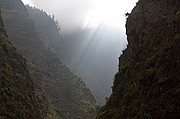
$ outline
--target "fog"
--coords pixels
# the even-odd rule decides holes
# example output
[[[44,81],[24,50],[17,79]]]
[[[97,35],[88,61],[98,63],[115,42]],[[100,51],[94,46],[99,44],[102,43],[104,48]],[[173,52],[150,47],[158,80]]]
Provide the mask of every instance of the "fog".
[[[35,6],[44,10],[49,14],[54,14],[56,18],[54,19],[58,19],[62,28],[62,32],[65,33],[73,31],[81,28],[85,18],[86,14],[89,9],[91,9],[92,5],[92,0],[32,0],[32,2]]]
[[[137,0],[125,0],[127,1],[119,0],[23,0],[24,4],[29,4],[45,11],[50,15],[54,14],[56,20],[58,20],[61,27],[61,31],[60,32],[62,39],[60,39],[64,44],[64,48],[55,52],[58,54],[66,54],[64,55],[59,55],[62,62],[72,70],[76,74],[83,79],[91,90],[96,99],[99,104],[104,104],[104,98],[111,94],[111,88],[113,81],[114,76],[118,70],[118,65],[119,63],[118,58],[123,50],[126,48],[127,42],[125,31],[125,23],[126,18],[125,13],[130,12],[135,4],[136,4]]]
[[[60,23],[62,29],[61,33],[68,33],[78,29],[80,29],[85,26],[83,25],[88,25],[98,27],[99,22],[108,22],[107,24],[108,24],[112,25],[114,22],[117,27],[119,27],[125,31],[125,19],[126,19],[124,14],[127,12],[130,12],[133,7],[137,1],[138,0],[125,0],[127,1],[119,0],[22,0],[25,4],[29,4],[33,6],[35,5],[37,7],[44,10],[49,14],[52,15],[53,13]]]

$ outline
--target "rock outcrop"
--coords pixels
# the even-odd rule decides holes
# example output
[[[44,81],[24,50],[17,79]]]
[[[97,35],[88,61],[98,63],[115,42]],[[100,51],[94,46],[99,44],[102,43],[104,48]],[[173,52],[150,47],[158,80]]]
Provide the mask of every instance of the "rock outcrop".
[[[128,41],[129,43],[127,48],[119,58],[119,72],[115,75],[115,79],[113,88],[113,92],[106,104],[101,110],[98,115],[96,119],[176,119],[180,118],[180,51],[180,0],[139,0],[136,6],[132,11],[127,19],[126,29],[127,28],[126,33],[128,37]]]

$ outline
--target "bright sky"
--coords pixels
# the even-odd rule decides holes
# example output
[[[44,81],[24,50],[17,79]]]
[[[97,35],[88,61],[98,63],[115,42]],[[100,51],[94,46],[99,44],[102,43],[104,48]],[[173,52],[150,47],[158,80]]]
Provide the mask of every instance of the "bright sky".
[[[130,12],[135,5],[135,2],[136,4],[137,0],[93,0],[94,4],[94,7],[90,10],[88,11],[84,25],[86,26],[87,25],[91,27],[96,27],[102,22],[108,25],[109,25],[122,28],[124,29],[125,23],[125,15],[123,15],[127,12]]]
[[[28,4],[32,6],[34,6],[34,5],[31,0],[23,0],[21,1],[25,4]]]
[[[127,12],[131,12],[132,9],[135,5],[138,0],[50,0],[52,1],[46,0],[37,0],[39,1],[33,0],[21,0],[25,3],[23,4],[28,4],[32,6],[37,5],[40,7],[46,11],[51,14],[55,14],[59,20],[61,25],[64,26],[64,30],[65,29],[74,25],[75,24],[81,24],[82,27],[88,27],[95,28],[102,23],[109,25],[112,27],[116,27],[120,28],[125,31],[125,19],[126,21],[125,14]],[[74,22],[75,23],[71,23],[73,18]],[[81,8],[84,7],[88,9]]]

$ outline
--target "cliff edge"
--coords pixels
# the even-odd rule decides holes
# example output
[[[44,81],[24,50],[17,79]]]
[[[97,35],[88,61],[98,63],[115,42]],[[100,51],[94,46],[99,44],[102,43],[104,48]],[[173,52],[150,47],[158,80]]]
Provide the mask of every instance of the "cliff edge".
[[[180,16],[180,0],[139,0],[139,1],[128,17],[127,19],[126,28],[127,28],[126,32],[128,39],[128,46],[119,59],[119,70],[115,77],[113,92],[106,104],[101,110],[98,115],[96,119],[176,119],[180,118],[180,60]]]

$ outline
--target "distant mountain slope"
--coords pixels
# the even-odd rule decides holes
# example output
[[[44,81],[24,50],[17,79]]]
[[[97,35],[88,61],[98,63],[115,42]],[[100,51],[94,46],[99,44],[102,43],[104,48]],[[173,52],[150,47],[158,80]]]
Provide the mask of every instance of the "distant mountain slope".
[[[134,9],[127,19],[126,29],[127,28],[126,33],[128,37],[128,41],[129,43],[127,49],[124,51],[119,60],[119,72],[115,76],[115,80],[113,88],[113,92],[105,106],[102,108],[97,117],[97,119],[180,119],[180,52],[180,0],[140,0],[139,1]]]
[[[35,22],[36,31],[39,35],[41,40],[45,46],[59,56],[59,57],[68,67],[85,81],[87,85],[91,90],[96,99],[98,104],[104,104],[105,100],[105,97],[109,96],[111,92],[111,88],[113,80],[113,75],[117,70],[118,58],[117,58],[123,47],[124,48],[126,43],[124,35],[121,35],[121,30],[112,28],[108,27],[103,24],[96,29],[86,28],[77,30],[70,34],[62,34],[60,37],[59,33],[58,22],[54,20],[54,18],[43,11],[36,8],[32,8],[27,6],[28,11],[31,17]]]
[[[16,49],[9,40],[5,31],[1,16],[1,11],[0,14],[0,103],[0,119],[49,119],[48,114],[52,116],[51,111],[51,107],[48,100],[46,95],[43,90],[36,81],[35,83],[33,79],[31,76],[30,76],[25,59],[18,53]],[[44,97],[43,99],[41,98]]]
[[[58,57],[45,46],[39,39],[39,37],[35,30],[34,23],[30,18],[28,14],[27,10],[20,0],[14,0],[15,3],[12,5],[10,0],[0,0],[0,3],[2,7],[2,14],[6,29],[7,29],[7,33],[12,41],[25,58],[27,58],[28,63],[28,67],[32,76],[38,78],[38,81],[42,83],[59,117],[63,119],[92,119],[96,113],[95,100],[93,96],[90,91],[86,88],[85,84],[76,76],[65,66],[59,61]],[[6,2],[9,3],[10,4],[6,4]]]

